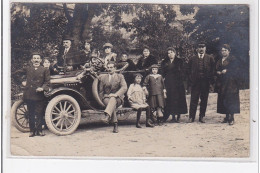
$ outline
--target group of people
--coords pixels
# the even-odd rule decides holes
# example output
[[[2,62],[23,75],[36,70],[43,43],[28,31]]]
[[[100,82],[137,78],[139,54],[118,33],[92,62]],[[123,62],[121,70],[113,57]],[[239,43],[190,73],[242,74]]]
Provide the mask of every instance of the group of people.
[[[158,65],[159,59],[151,55],[148,47],[144,47],[141,57],[136,64],[128,58],[128,53],[122,52],[120,61],[117,58],[117,54],[112,52],[113,46],[111,43],[105,43],[103,47],[105,54],[104,58],[99,58],[102,63],[99,70],[104,70],[108,72],[107,74],[102,74],[98,76],[99,82],[99,96],[106,107],[104,111],[105,117],[103,121],[107,122],[112,122],[114,125],[113,133],[118,133],[118,123],[116,113],[117,108],[127,102],[137,113],[136,127],[141,128],[140,122],[141,112],[146,110],[146,127],[154,127],[154,125],[162,125],[172,115],[172,123],[179,123],[181,115],[188,112],[187,107],[183,76],[187,72],[191,85],[191,95],[189,111],[189,123],[194,123],[198,104],[200,98],[200,105],[199,122],[205,123],[205,115],[207,104],[210,84],[215,82],[216,90],[218,94],[217,109],[217,113],[227,114],[222,123],[234,124],[234,113],[240,113],[239,89],[237,72],[238,64],[236,58],[230,54],[231,50],[229,44],[225,44],[220,48],[222,58],[215,63],[213,56],[206,54],[206,43],[201,43],[197,44],[196,54],[190,58],[188,64],[179,58],[175,49],[172,47],[167,48],[167,57]],[[56,62],[51,66],[48,58],[44,59],[43,64],[44,68],[40,66],[41,58],[39,53],[33,53],[31,61],[33,65],[26,69],[27,77],[27,82],[24,94],[24,99],[28,106],[29,115],[30,137],[37,135],[43,136],[41,124],[43,117],[39,116],[42,110],[38,104],[44,100],[43,91],[48,89],[50,78],[50,74],[59,74],[58,66],[62,66],[67,70],[71,70],[84,67],[84,64],[89,63],[92,53],[89,42],[85,42],[85,49],[79,53],[74,53],[77,51],[71,45],[72,40],[66,37],[63,41],[63,50],[60,50],[59,55]],[[127,73],[123,74],[117,73],[118,69],[129,71],[136,71],[134,75]],[[35,119],[35,114],[39,115]]]
[[[222,58],[215,63],[213,56],[206,54],[206,43],[197,44],[196,54],[190,58],[186,65],[181,58],[177,57],[176,51],[172,46],[167,49],[168,57],[161,62],[161,68],[159,68],[157,59],[150,54],[149,48],[145,47],[142,56],[138,61],[135,68],[137,70],[141,70],[141,73],[136,73],[127,91],[127,84],[122,74],[116,74],[116,78],[111,77],[115,75],[116,61],[110,61],[107,63],[109,74],[100,77],[101,84],[100,87],[101,93],[108,88],[106,96],[101,96],[104,100],[106,107],[104,121],[109,122],[111,118],[114,124],[114,128],[113,132],[117,133],[118,129],[115,111],[117,107],[123,104],[124,91],[126,92],[127,100],[132,108],[137,111],[137,116],[136,127],[141,129],[140,121],[141,111],[146,110],[146,127],[154,127],[155,124],[161,125],[162,123],[166,122],[169,117],[172,116],[171,122],[179,124],[181,115],[188,112],[187,107],[185,91],[183,80],[183,74],[187,72],[191,83],[191,95],[189,111],[189,123],[194,123],[198,104],[200,98],[200,104],[199,123],[205,123],[205,116],[207,105],[210,85],[215,83],[218,95],[217,108],[217,113],[227,114],[222,123],[234,124],[234,113],[240,113],[239,88],[239,77],[237,74],[239,65],[235,57],[230,54],[231,50],[229,44],[225,44],[220,48]],[[142,83],[143,76],[144,78]]]

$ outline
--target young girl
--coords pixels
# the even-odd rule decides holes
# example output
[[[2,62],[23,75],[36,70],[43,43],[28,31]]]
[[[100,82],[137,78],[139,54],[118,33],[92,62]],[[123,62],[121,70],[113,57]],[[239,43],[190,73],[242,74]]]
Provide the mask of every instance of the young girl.
[[[50,70],[50,75],[54,75],[58,74],[58,73],[57,69],[52,66],[50,62],[49,57],[44,57],[43,64],[44,67]]]
[[[131,106],[133,108],[136,110],[137,110],[137,117],[136,126],[137,128],[141,128],[140,121],[141,112],[144,110],[146,110],[146,127],[154,127],[154,126],[151,122],[150,118],[151,114],[150,106],[146,103],[146,96],[145,92],[142,88],[140,84],[142,79],[142,75],[138,73],[138,74],[135,75],[134,83],[130,85],[130,86],[127,93],[128,99]]]
[[[150,74],[145,78],[144,83],[144,89],[148,88],[149,92],[148,102],[151,108],[155,110],[156,110],[157,116],[158,125],[162,125],[162,121],[163,115],[162,110],[165,106],[166,91],[163,79],[161,75],[159,74],[158,73],[158,65],[153,65],[151,66],[152,72],[152,74]]]

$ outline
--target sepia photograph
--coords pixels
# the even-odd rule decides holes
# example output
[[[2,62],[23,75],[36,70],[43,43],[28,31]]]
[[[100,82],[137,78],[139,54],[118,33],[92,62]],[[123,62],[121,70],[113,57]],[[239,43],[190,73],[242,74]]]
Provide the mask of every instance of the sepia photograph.
[[[6,61],[9,65],[5,67],[9,76],[3,76],[9,82],[4,99],[8,99],[5,118],[7,134],[6,152],[7,158],[19,160],[34,159],[42,159],[47,163],[49,159],[68,159],[72,161],[78,159],[101,160],[99,159],[151,161],[147,165],[154,161],[203,161],[254,162],[257,154],[258,103],[257,99],[258,75],[256,41],[252,35],[258,27],[257,22],[252,26],[252,11],[256,14],[256,8],[251,5],[259,2],[229,3],[212,3],[164,2],[153,1],[149,2],[128,2],[46,1],[8,1],[8,18],[4,19],[9,23]],[[98,160],[94,164],[101,164]]]
[[[228,5],[121,4],[95,3],[32,3],[12,2],[10,6],[11,42],[11,115],[10,145],[11,155],[18,156],[76,156],[99,157],[209,157],[248,158],[250,154],[250,104],[249,67],[250,61],[249,50],[249,6],[236,4]]]

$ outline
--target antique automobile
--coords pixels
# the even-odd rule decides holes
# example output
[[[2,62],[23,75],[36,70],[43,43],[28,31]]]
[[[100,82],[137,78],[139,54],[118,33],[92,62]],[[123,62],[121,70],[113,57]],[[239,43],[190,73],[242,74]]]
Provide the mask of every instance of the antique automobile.
[[[92,116],[100,116],[100,120],[104,115],[103,111],[104,109],[104,105],[100,99],[98,93],[98,85],[99,83],[97,78],[98,74],[96,68],[97,70],[99,64],[98,60],[92,58],[90,65],[85,66],[82,70],[67,72],[62,72],[62,74],[51,76],[51,81],[50,79],[51,86],[49,91],[44,93],[46,100],[45,117],[44,117],[46,125],[51,132],[57,135],[67,135],[72,134],[76,130],[79,125],[81,118]],[[28,114],[27,109],[26,103],[22,99],[22,94],[18,94],[18,100],[14,102],[11,111],[12,117],[12,121],[14,125],[19,131],[24,132],[29,132]],[[133,110],[130,107],[118,107],[117,112],[118,120],[125,120]]]

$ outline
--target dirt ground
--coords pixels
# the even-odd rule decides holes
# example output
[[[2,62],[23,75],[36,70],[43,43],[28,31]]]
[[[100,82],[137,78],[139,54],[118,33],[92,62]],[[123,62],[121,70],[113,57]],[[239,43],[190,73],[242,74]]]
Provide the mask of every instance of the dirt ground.
[[[11,129],[11,137],[10,144],[11,154],[17,156],[73,156],[96,157],[233,157],[249,157],[250,151],[250,130],[249,99],[249,90],[240,91],[241,110],[240,114],[235,115],[235,124],[232,126],[220,123],[224,117],[224,115],[216,113],[217,94],[210,94],[205,120],[207,122],[204,124],[198,122],[198,112],[194,123],[187,123],[188,119],[188,115],[181,115],[181,123],[166,123],[162,126],[157,126],[154,128],[149,128],[145,127],[145,115],[142,116],[142,124],[143,128],[139,129],[135,127],[135,114],[131,115],[128,119],[119,124],[119,134],[112,133],[112,126],[106,125],[94,119],[84,119],[80,126],[74,134],[66,136],[57,136],[45,129],[46,136],[40,137],[29,138],[27,133],[21,133],[12,126]],[[189,104],[189,96],[187,96],[187,101]]]

